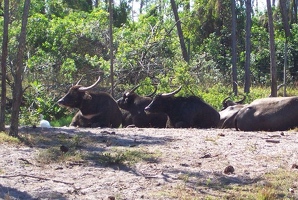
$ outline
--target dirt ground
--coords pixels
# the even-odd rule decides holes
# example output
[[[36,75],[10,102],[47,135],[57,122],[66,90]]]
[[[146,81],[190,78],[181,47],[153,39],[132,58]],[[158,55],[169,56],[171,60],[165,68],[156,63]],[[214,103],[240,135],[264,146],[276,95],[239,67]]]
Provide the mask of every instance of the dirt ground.
[[[142,199],[158,200],[173,199],[237,199],[229,194],[225,186],[230,185],[248,185],[262,182],[262,176],[266,173],[280,169],[293,170],[293,165],[298,164],[298,135],[296,131],[278,132],[242,132],[229,129],[225,130],[219,129],[155,129],[135,128],[103,129],[99,128],[89,129],[60,127],[46,129],[25,127],[20,129],[20,134],[29,138],[26,145],[0,144],[0,199],[68,199],[80,199],[85,200],[90,199],[125,199],[129,200]],[[80,155],[73,159],[61,159],[56,162],[52,161],[48,163],[41,159],[40,154],[48,149],[57,149],[70,144],[76,147],[70,151]],[[121,157],[122,154],[133,155],[139,158],[133,162],[127,157]],[[58,157],[68,156],[61,148]],[[295,192],[292,199],[298,199]],[[118,157],[110,156],[117,152]]]

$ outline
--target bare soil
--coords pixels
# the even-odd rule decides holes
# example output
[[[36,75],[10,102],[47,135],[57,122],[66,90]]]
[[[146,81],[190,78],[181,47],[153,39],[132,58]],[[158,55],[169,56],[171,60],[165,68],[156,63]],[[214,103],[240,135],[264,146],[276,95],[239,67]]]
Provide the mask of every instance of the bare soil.
[[[149,129],[145,128],[105,129],[98,128],[90,129],[61,127],[45,129],[24,127],[20,129],[20,135],[28,139],[25,144],[10,144],[4,143],[0,144],[0,198],[5,199],[83,199],[127,199],[131,200],[140,199],[160,200],[169,199],[237,199],[234,194],[230,194],[226,186],[235,185],[242,186],[260,183],[264,174],[280,169],[293,170],[293,166],[298,163],[298,135],[296,131],[278,132],[243,132],[230,129]],[[40,155],[48,149],[59,149],[62,145],[66,146],[72,144],[69,150],[81,156],[75,158],[61,159],[57,161],[45,162],[45,158],[41,159]],[[127,152],[140,152],[134,156],[140,158],[133,162],[127,157],[120,157]],[[125,152],[117,157],[108,157],[116,152]],[[66,157],[68,152],[59,152],[58,157]],[[105,158],[110,159],[105,162],[100,155],[105,155]],[[298,195],[294,192],[293,199],[298,199]]]

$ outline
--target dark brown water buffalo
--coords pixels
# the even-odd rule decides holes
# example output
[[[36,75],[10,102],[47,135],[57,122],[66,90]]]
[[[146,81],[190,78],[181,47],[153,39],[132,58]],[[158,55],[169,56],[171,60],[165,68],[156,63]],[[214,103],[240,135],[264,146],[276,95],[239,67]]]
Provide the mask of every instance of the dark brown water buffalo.
[[[258,99],[247,105],[242,108],[238,113],[235,120],[235,125],[237,130],[248,131],[278,131],[287,130],[293,128],[298,127],[298,97],[272,97],[266,98]]]
[[[225,98],[222,103],[223,107],[221,111],[219,112],[220,116],[220,120],[218,124],[218,128],[235,128],[235,123],[234,121],[237,114],[245,105],[243,103],[246,98],[243,94],[243,98],[239,101],[235,102],[229,99],[230,97]]]
[[[219,120],[219,113],[215,109],[198,97],[194,96],[184,97],[175,97],[174,95],[180,91],[181,87],[176,90],[170,93],[163,94],[159,94],[154,97],[152,101],[145,109],[146,112],[154,113],[155,112],[163,112],[167,114],[169,118],[168,125],[169,127],[178,128],[206,128],[217,127]]]
[[[164,113],[145,113],[144,109],[152,100],[151,96],[155,94],[156,90],[151,94],[146,96],[141,96],[135,93],[136,89],[141,85],[138,85],[131,90],[127,92],[125,92],[121,98],[117,100],[118,106],[122,109],[128,111],[130,115],[130,118],[126,118],[124,123],[126,124],[130,123],[130,121],[133,123],[128,125],[133,125],[137,127],[149,127],[162,128],[166,127],[167,117],[168,116]],[[129,122],[126,121],[129,120]]]
[[[72,108],[78,108],[79,110],[74,117],[70,125],[70,126],[89,127],[112,127],[114,128],[119,127],[122,121],[122,117],[121,112],[116,102],[108,93],[102,92],[95,92],[90,90],[95,87],[100,81],[100,76],[97,81],[89,87],[85,87],[79,84],[80,81],[75,85],[71,87],[66,95],[56,102],[61,106]]]

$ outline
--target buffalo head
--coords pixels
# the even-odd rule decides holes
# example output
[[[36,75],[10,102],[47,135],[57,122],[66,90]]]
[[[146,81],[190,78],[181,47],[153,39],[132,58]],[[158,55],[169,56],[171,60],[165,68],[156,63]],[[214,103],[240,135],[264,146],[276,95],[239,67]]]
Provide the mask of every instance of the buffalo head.
[[[129,91],[124,93],[122,97],[121,98],[117,100],[117,102],[120,108],[127,110],[132,110],[130,109],[136,105],[137,105],[137,107],[143,106],[142,110],[147,104],[148,106],[148,101],[151,102],[152,98],[152,96],[156,93],[157,89],[157,87],[155,87],[154,91],[150,94],[143,97],[142,97],[135,93],[135,92],[140,86],[141,85],[137,85]],[[145,104],[146,104],[146,105],[142,105]]]
[[[96,86],[100,81],[100,76],[97,81],[93,84],[87,87],[85,87],[79,84],[81,80],[81,78],[77,83],[77,84],[71,87],[66,95],[60,99],[59,99],[57,103],[62,106],[68,107],[71,108],[79,108],[80,105],[83,100],[92,99],[92,97],[88,92],[88,90],[90,90]]]
[[[239,105],[244,104],[242,103],[246,100],[246,96],[245,95],[241,95],[244,97],[240,100],[235,102],[229,99],[232,97],[229,96],[224,99],[222,103],[222,107],[223,106],[221,110],[223,110],[230,106]]]

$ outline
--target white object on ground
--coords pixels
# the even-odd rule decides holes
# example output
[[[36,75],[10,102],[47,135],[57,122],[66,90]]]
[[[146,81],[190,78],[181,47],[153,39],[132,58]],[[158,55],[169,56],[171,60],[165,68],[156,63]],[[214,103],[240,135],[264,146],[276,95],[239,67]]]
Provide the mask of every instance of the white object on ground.
[[[43,115],[41,113],[40,115],[40,127],[47,128],[51,128],[51,126],[49,122],[49,121],[43,119]]]

